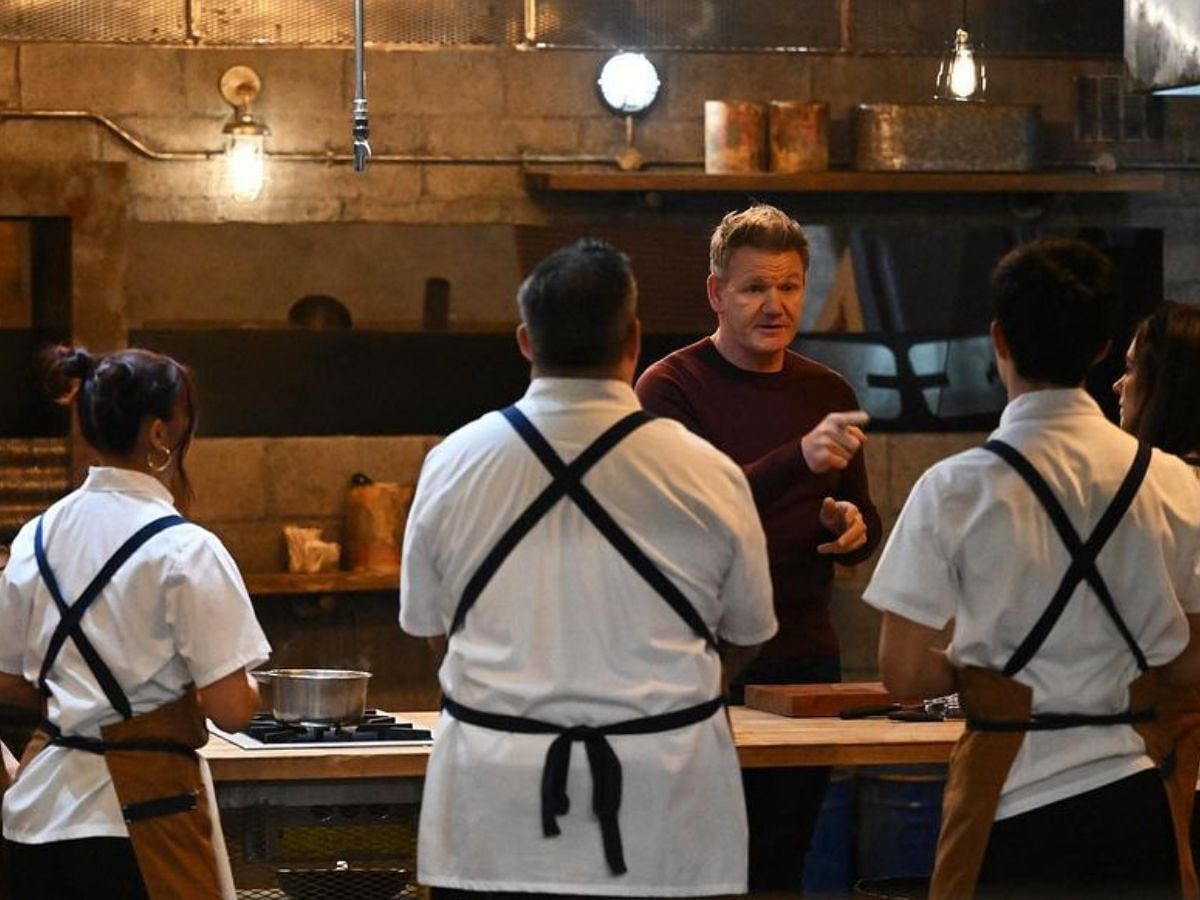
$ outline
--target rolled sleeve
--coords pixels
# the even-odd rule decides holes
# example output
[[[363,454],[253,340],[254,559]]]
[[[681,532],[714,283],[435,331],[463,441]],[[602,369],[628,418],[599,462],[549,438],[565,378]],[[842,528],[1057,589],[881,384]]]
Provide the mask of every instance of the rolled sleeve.
[[[216,538],[202,531],[202,539],[185,541],[173,556],[166,591],[167,616],[180,656],[184,659],[197,686],[203,688],[241,668],[251,669],[266,661],[270,656],[271,648],[256,618],[242,578],[232,558]]]
[[[31,534],[31,523],[21,530],[12,544],[10,561],[6,569],[0,572],[0,628],[0,670],[8,674],[23,675],[29,640],[28,636],[32,603],[29,594],[39,577],[36,573],[36,565],[33,561],[33,544]]]
[[[434,512],[428,504],[428,491],[423,491],[419,484],[405,531],[400,580],[400,606],[399,619],[402,630],[415,637],[432,637],[447,634],[448,591],[438,569],[428,534]]]
[[[917,483],[910,495],[885,546],[863,598],[865,602],[881,611],[890,612],[929,628],[941,629],[954,617],[959,589],[958,579],[940,538],[936,484],[927,472]]]

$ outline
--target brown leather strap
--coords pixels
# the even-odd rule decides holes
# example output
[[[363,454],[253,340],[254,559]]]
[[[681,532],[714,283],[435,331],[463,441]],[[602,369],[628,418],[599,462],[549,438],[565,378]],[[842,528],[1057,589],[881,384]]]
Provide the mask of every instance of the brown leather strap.
[[[1136,679],[1130,686],[1131,705],[1153,703],[1158,711],[1156,721],[1134,726],[1145,741],[1148,753],[1162,773],[1171,813],[1178,855],[1181,884],[1181,895],[1184,900],[1200,900],[1200,890],[1191,845],[1191,823],[1200,764],[1200,688],[1176,688],[1161,684],[1155,672],[1149,672]]]
[[[960,900],[973,896],[987,847],[1002,788],[1025,736],[1023,732],[994,732],[966,731],[953,749],[943,801],[942,822],[937,848],[935,867],[929,895],[930,900]],[[967,668],[958,673],[958,690],[961,704],[967,714],[989,719],[1011,720],[1028,719],[1032,708],[1032,689],[995,671]]]
[[[138,865],[152,900],[181,897],[217,900],[222,897],[214,847],[209,796],[204,786],[198,759],[172,752],[149,752],[143,749],[120,750],[122,741],[138,747],[149,741],[163,741],[194,748],[208,740],[195,687],[190,687],[183,697],[158,709],[100,729],[105,744],[116,745],[105,750],[104,757],[123,810]],[[158,811],[158,815],[144,816],[146,810]],[[189,797],[188,803],[175,802],[182,797]]]

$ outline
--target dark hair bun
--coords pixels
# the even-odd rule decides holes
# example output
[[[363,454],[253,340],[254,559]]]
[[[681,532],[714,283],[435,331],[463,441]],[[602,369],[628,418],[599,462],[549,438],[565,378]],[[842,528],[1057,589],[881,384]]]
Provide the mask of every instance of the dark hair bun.
[[[47,348],[41,355],[43,387],[47,396],[59,403],[69,403],[77,392],[82,382],[91,376],[96,369],[97,361],[85,348],[59,344]]]

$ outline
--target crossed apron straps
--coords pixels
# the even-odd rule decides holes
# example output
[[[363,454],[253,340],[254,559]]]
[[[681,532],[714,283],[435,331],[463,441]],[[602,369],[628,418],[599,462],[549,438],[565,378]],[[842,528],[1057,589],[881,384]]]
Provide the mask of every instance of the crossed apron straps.
[[[464,589],[450,626],[450,636],[462,627],[468,613],[501,565],[525,536],[562,499],[568,496],[630,565],[707,645],[716,649],[717,641],[691,602],[643,552],[581,482],[585,473],[634,430],[654,418],[642,410],[631,413],[613,425],[567,465],[530,421],[513,405],[501,412],[554,479],[517,518],[489,552]],[[526,717],[491,713],[467,707],[445,696],[442,707],[460,721],[499,731],[557,735],[547,750],[541,784],[541,815],[544,836],[551,837],[561,833],[556,819],[570,810],[566,787],[572,744],[584,743],[593,781],[593,810],[599,820],[606,862],[613,876],[627,872],[618,821],[622,787],[621,764],[607,739],[608,735],[650,734],[677,729],[707,719],[724,706],[722,696],[686,709],[599,726],[564,726]]]
[[[72,640],[107,698],[123,720],[101,727],[101,739],[65,734],[53,723],[45,720],[34,740],[104,756],[146,889],[153,900],[184,896],[211,898],[226,896],[233,888],[222,876],[213,841],[214,807],[196,750],[207,738],[197,690],[190,685],[180,697],[146,713],[134,715],[127,695],[82,630],[81,621],[114,575],[139,548],[162,531],[187,522],[181,515],[166,515],[140,528],[109,558],[76,601],[68,605],[46,556],[42,520],[37,521],[34,546],[39,571],[60,613],[60,622],[53,633],[37,681],[43,695],[49,695],[48,676],[68,639]]]
[[[68,637],[72,639],[112,706],[126,719],[132,717],[132,708],[125,693],[80,627],[81,619],[122,565],[145,543],[163,530],[184,523],[185,519],[178,515],[167,515],[154,520],[141,528],[125,541],[107,561],[73,604],[66,603],[46,556],[43,535],[43,519],[39,518],[36,525],[34,547],[39,572],[60,614],[60,621],[51,638],[39,672],[37,684],[43,696],[49,696],[47,678]]]
[[[959,691],[967,717],[966,730],[953,751],[943,804],[943,816],[930,895],[931,900],[961,900],[974,894],[1002,788],[1028,731],[1054,730],[1085,726],[1127,724],[1145,728],[1155,717],[1155,709],[1136,700],[1126,711],[1114,714],[1032,713],[1032,689],[1012,678],[1033,658],[1056,625],[1080,582],[1089,584],[1144,674],[1148,669],[1146,658],[1117,610],[1115,601],[1096,564],[1097,557],[1132,504],[1150,463],[1151,447],[1141,442],[1133,461],[1111,502],[1086,540],[1082,539],[1047,482],[1018,450],[999,440],[990,440],[983,447],[1002,458],[1021,476],[1046,512],[1072,560],[1042,614],[1000,672],[968,667],[959,672]],[[1131,695],[1142,696],[1143,673],[1131,688]]]

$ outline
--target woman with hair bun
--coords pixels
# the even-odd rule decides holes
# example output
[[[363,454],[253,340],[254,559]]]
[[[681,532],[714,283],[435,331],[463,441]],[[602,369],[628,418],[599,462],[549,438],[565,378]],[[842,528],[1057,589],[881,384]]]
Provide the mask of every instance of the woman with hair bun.
[[[1200,307],[1167,301],[1138,325],[1126,355],[1126,370],[1113,386],[1120,401],[1121,427],[1155,447],[1181,457],[1194,466],[1200,467]]]
[[[21,528],[0,583],[0,704],[40,708],[45,716],[3,801],[3,830],[8,843],[7,879],[14,898],[232,898],[233,889],[206,766],[195,750],[206,741],[205,716],[227,731],[243,727],[258,707],[258,691],[246,671],[265,661],[270,652],[233,559],[215,535],[180,516],[192,496],[184,466],[196,419],[194,386],[188,369],[169,357],[134,348],[96,357],[79,348],[57,346],[44,353],[47,393],[74,408],[83,436],[99,457],[82,486]]]

